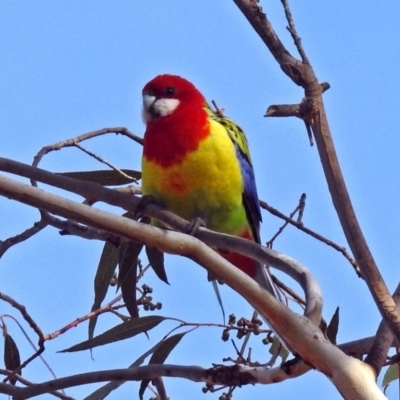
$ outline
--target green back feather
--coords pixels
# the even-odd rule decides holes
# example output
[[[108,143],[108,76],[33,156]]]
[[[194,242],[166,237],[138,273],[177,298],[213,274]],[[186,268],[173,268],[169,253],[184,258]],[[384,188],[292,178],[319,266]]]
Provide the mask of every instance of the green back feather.
[[[241,127],[237,125],[237,124],[227,117],[223,116],[220,112],[216,112],[212,110],[210,106],[206,103],[205,108],[210,118],[221,124],[221,125],[225,127],[228,134],[231,139],[239,148],[242,154],[247,158],[248,162],[252,165],[250,153],[247,139],[244,132]]]

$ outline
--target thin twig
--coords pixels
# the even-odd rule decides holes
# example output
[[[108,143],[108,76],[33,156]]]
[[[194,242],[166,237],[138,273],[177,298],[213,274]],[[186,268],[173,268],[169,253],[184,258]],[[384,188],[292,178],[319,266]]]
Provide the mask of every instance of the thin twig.
[[[1,292],[0,293],[0,299],[10,304],[10,305],[18,310],[24,319],[33,330],[39,337],[40,338],[44,338],[44,335],[42,331],[37,324],[30,315],[26,309],[26,307],[15,300],[9,296]]]
[[[302,306],[306,305],[306,303],[305,299],[300,296],[292,289],[286,285],[274,275],[271,275],[271,277],[273,281],[278,287],[291,296],[293,300],[297,302],[298,304]]]
[[[298,207],[296,211],[298,211],[299,212],[297,220],[297,222],[301,223],[302,221],[304,211],[305,207],[306,195],[307,194],[303,193],[300,198]]]
[[[296,222],[301,223],[302,218],[305,206],[306,195],[307,194],[303,193],[300,198],[298,204],[294,210],[289,216],[289,219],[292,219],[294,215],[299,211],[299,215]],[[283,231],[289,223],[290,222],[286,220],[284,224],[279,228],[277,232],[266,244],[267,248],[271,248],[273,247],[273,243],[275,240]]]
[[[102,307],[84,316],[77,318],[62,328],[50,334],[46,334],[45,336],[45,340],[51,340],[66,332],[72,328],[89,319],[109,311],[111,311],[113,305],[117,302],[121,300],[122,296],[122,294],[118,296],[110,302]]]
[[[129,138],[142,145],[143,145],[143,139],[129,131],[127,128],[121,127],[117,127],[113,128],[106,128],[86,133],[77,137],[56,143],[55,144],[43,147],[36,155],[32,164],[32,166],[37,167],[43,156],[52,151],[60,150],[61,148],[74,146],[79,147],[78,143],[95,137],[110,133],[121,134]],[[50,216],[47,212],[40,211],[41,215],[41,220],[37,222],[31,227],[19,234],[0,242],[0,259],[4,254],[5,252],[13,246],[28,239],[40,231],[47,226],[46,218]],[[33,180],[31,180],[31,184],[37,188],[37,183]],[[126,174],[116,168],[111,166],[113,168],[117,170],[125,176]]]
[[[101,157],[87,149],[82,146],[78,144],[74,144],[74,147],[76,147],[90,156],[94,158],[98,161],[108,166],[112,169],[118,172],[123,176],[128,179],[132,180],[137,183],[137,179],[133,177],[130,176],[123,171]]]
[[[309,64],[309,61],[302,45],[301,39],[297,33],[294,22],[288,2],[288,0],[281,0],[282,3],[285,11],[285,15],[289,25],[288,29],[294,41],[296,47],[299,53],[302,60],[304,64]]]
[[[121,127],[116,127],[112,128],[104,128],[99,130],[91,131],[71,139],[69,139],[50,145],[43,147],[37,154],[34,158],[33,166],[37,166],[41,160],[43,156],[52,151],[60,150],[62,148],[67,147],[71,147],[81,142],[92,138],[110,133],[121,134],[129,138],[142,145],[143,145],[143,139],[129,131],[127,128]]]
[[[0,241],[0,259],[4,255],[6,251],[10,249],[13,246],[26,240],[30,238],[39,232],[47,226],[47,222],[42,218],[42,219],[34,223],[32,227],[28,228],[19,234],[8,238],[3,241]]]
[[[309,66],[291,55],[287,48],[282,43],[262,9],[257,0],[233,0],[261,38],[268,48],[273,56],[279,64],[282,70],[298,85],[305,88],[305,82],[309,82],[310,79],[314,79],[316,77],[310,75]]]
[[[272,214],[286,221],[300,230],[308,234],[318,240],[324,243],[333,248],[339,252],[343,254],[343,255],[349,262],[353,267],[358,276],[362,277],[360,270],[356,262],[347,251],[344,247],[340,246],[332,241],[304,226],[303,223],[300,223],[288,217],[276,209],[270,206],[264,201],[260,200],[260,204],[262,208],[266,209],[268,211]]]
[[[219,108],[219,107],[216,102],[217,101],[213,100],[211,102],[215,109],[215,113],[220,117],[224,117],[224,109]]]
[[[45,349],[44,344],[45,338],[44,340],[44,335],[40,328],[27,311],[25,306],[24,306],[9,296],[5,294],[0,292],[0,299],[5,301],[18,310],[24,319],[33,330],[39,337],[38,342],[38,348],[35,353],[22,363],[14,372],[18,373],[27,365],[33,360],[44,352]],[[52,372],[51,367],[50,370]]]

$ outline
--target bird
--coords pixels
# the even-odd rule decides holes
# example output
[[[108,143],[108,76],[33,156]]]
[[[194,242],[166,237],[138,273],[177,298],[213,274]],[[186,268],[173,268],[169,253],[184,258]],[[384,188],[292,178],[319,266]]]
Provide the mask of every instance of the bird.
[[[190,221],[200,219],[208,229],[260,243],[260,224],[262,219],[253,166],[245,133],[238,125],[219,111],[213,111],[200,91],[189,80],[177,75],[161,74],[149,81],[142,90],[143,102],[142,118],[146,126],[144,137],[142,164],[142,192],[144,196],[149,195],[168,210]],[[254,279],[274,296],[280,298],[274,285],[267,267],[248,257],[232,252],[221,252],[220,254],[238,268]]]

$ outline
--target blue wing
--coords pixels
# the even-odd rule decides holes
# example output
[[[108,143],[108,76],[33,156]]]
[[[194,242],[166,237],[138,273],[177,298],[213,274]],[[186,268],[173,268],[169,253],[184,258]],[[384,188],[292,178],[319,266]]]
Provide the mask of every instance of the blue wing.
[[[242,174],[244,183],[243,202],[246,212],[249,223],[252,229],[254,238],[257,243],[261,243],[260,236],[260,223],[262,219],[254,172],[252,165],[247,158],[246,155],[241,152],[240,148],[236,145],[237,156],[239,160],[241,167]]]

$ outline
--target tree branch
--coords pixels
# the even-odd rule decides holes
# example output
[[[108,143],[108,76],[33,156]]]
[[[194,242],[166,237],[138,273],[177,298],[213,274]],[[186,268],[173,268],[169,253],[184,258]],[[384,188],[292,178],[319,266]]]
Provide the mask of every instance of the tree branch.
[[[10,237],[3,241],[0,241],[0,259],[4,255],[7,250],[13,246],[26,240],[33,236],[39,232],[48,225],[44,218],[40,218],[42,219],[34,223],[33,225],[22,232],[12,237]]]
[[[228,378],[230,383],[239,384],[244,384],[245,380],[249,381],[251,376],[251,383],[272,384],[288,379],[293,379],[303,374],[309,370],[310,366],[299,360],[284,363],[281,367],[270,368],[272,369],[252,367],[241,367],[239,368],[218,366],[218,369],[213,368],[207,369],[195,366],[163,365],[152,364],[144,367],[107,371],[100,371],[87,374],[80,374],[62,378],[57,380],[56,384],[58,389],[64,389],[70,387],[91,383],[114,380],[117,376],[121,381],[128,380],[133,380],[150,379],[161,376],[176,377],[187,379],[196,382],[204,382],[210,385],[226,385]],[[0,383],[0,392],[11,395],[17,400],[37,396],[48,392],[50,385],[53,389],[54,380],[37,384],[27,381],[18,376],[22,383],[31,386],[27,388],[22,388]],[[373,342],[374,337],[370,337],[359,340],[342,344],[338,346],[348,354],[359,357],[368,352]],[[236,381],[232,381],[234,372],[236,376]],[[7,375],[7,371],[0,371]],[[242,373],[245,377],[240,377]],[[62,394],[59,398],[64,398]],[[225,372],[222,368],[226,368]]]
[[[305,64],[293,57],[283,44],[277,35],[266,15],[263,11],[257,0],[233,0],[243,14],[266,45],[275,59],[279,64],[282,70],[298,85],[304,87],[312,82],[316,82],[316,78],[312,71],[304,65]]]
[[[156,379],[160,377],[175,377],[187,379],[196,382],[203,382],[210,386],[218,385],[235,386],[239,386],[258,383],[263,384],[268,384],[281,381],[289,375],[281,368],[266,369],[265,367],[248,367],[235,365],[231,366],[218,366],[208,369],[195,366],[183,366],[167,364],[162,365],[156,364],[149,365],[133,368],[99,371],[75,375],[33,385],[25,388],[13,387],[10,385],[0,384],[0,392],[4,389],[4,393],[11,394],[15,400],[23,400],[53,391],[86,384],[109,381],[139,381],[145,379]],[[385,399],[384,395],[379,390],[371,392],[375,400]],[[365,390],[359,393],[359,397],[346,397],[356,399],[371,399],[371,397],[365,397]],[[310,367],[298,364],[297,373],[302,370],[306,370]],[[370,389],[368,383],[364,383],[364,388]],[[299,376],[295,372],[294,376]],[[353,360],[359,363],[361,363],[357,360]]]
[[[257,259],[264,264],[269,264],[287,273],[302,286],[307,298],[306,316],[318,325],[321,318],[322,295],[318,285],[308,270],[295,261],[270,249],[266,249],[253,242],[228,235],[216,233],[200,227],[195,236],[207,244],[221,250],[232,251]],[[44,183],[70,191],[88,198],[91,202],[102,201],[123,208],[128,211],[137,212],[141,202],[139,198],[107,188],[95,183],[85,182],[63,176],[57,175],[50,172],[11,160],[0,158],[0,170],[18,174]],[[0,193],[44,210],[50,211],[49,207],[57,214],[85,223],[83,219],[78,217],[67,208],[63,207],[55,202],[49,205],[47,196],[39,196],[42,192],[28,186],[20,189],[14,188],[12,193],[5,190],[7,178],[3,178],[3,183],[0,188]],[[166,225],[185,232],[188,222],[154,203],[149,203],[139,211],[162,222]],[[95,228],[93,221],[89,220],[87,224]],[[25,192],[31,193],[27,199]]]
[[[69,217],[97,228],[104,229],[127,239],[139,241],[171,254],[180,254],[192,259],[212,272],[241,295],[268,320],[287,344],[308,364],[330,377],[341,393],[352,393],[355,399],[370,399],[372,392],[376,399],[384,398],[375,381],[374,371],[363,362],[349,357],[328,341],[313,320],[321,321],[320,302],[321,294],[318,286],[311,278],[306,269],[288,257],[246,240],[217,234],[201,229],[199,233],[210,235],[219,240],[223,239],[224,248],[228,249],[227,243],[231,242],[236,252],[248,254],[264,263],[275,265],[285,272],[296,277],[305,290],[307,303],[305,311],[309,319],[294,313],[239,269],[233,266],[215,251],[194,237],[177,232],[167,231],[150,226],[48,193],[34,187],[1,177],[0,193],[25,203],[65,217]],[[18,163],[21,170],[25,168],[54,180],[53,174]],[[98,194],[109,189],[85,182],[86,190],[93,190]],[[59,387],[52,384],[52,391]],[[26,393],[19,398],[27,398]],[[57,177],[64,180],[71,178]],[[296,272],[295,265],[300,268]],[[126,197],[119,193],[120,198]]]
[[[388,352],[393,343],[394,337],[393,331],[390,328],[386,320],[382,320],[377,331],[373,344],[365,360],[365,362],[369,363],[375,370],[378,375],[380,371],[385,364],[387,357]],[[394,292],[393,297],[397,305],[398,309],[400,308],[400,283]]]
[[[393,299],[390,294],[370,251],[355,214],[339,163],[333,142],[327,119],[321,94],[323,90],[310,64],[301,62],[292,57],[277,36],[265,14],[259,5],[257,0],[233,0],[259,35],[283,70],[296,84],[302,86],[305,91],[304,107],[309,111],[302,117],[310,125],[315,138],[321,161],[330,193],[344,233],[358,265],[379,310],[384,318],[388,321],[398,340],[400,340],[400,314]]]
[[[301,222],[296,221],[282,213],[278,210],[274,208],[269,205],[264,201],[260,201],[261,207],[267,210],[273,215],[278,217],[284,220],[288,223],[307,234],[331,247],[341,253],[349,262],[353,267],[358,276],[361,276],[359,268],[356,262],[346,250],[345,248],[335,243],[316,232],[312,230],[307,227]]]
[[[128,137],[138,143],[143,145],[143,139],[129,131],[127,128],[121,127],[114,127],[112,128],[104,128],[99,130],[88,132],[71,139],[66,140],[50,145],[43,147],[37,154],[34,158],[33,166],[37,167],[43,157],[43,156],[52,151],[56,151],[62,148],[67,147],[72,147],[83,141],[99,136],[104,135],[110,133],[120,134]]]
[[[194,235],[209,246],[223,250],[236,252],[256,259],[264,264],[268,264],[281,270],[297,281],[305,291],[307,302],[305,310],[305,315],[318,325],[321,319],[322,295],[319,286],[308,270],[292,259],[271,249],[268,249],[248,240],[213,232],[201,227]],[[0,158],[0,170],[18,174],[80,195],[89,198],[91,202],[102,201],[135,213],[142,204],[140,198],[106,188],[96,183],[85,182],[59,175],[37,168],[11,160]],[[99,210],[85,205],[76,203],[28,185],[18,183],[0,175],[0,194],[55,214],[81,222],[95,228],[105,229],[103,225],[90,218],[85,218],[81,213],[99,212]],[[147,203],[140,211],[145,214],[160,221],[166,225],[185,232],[188,222],[154,203]],[[142,235],[133,239],[155,246],[155,244],[147,243],[148,237]],[[106,230],[128,239],[132,239],[132,234],[122,235],[107,227]],[[144,233],[150,226],[138,224]],[[182,254],[178,250],[176,254]],[[74,213],[75,209],[80,211]],[[158,248],[163,252],[163,248]]]

